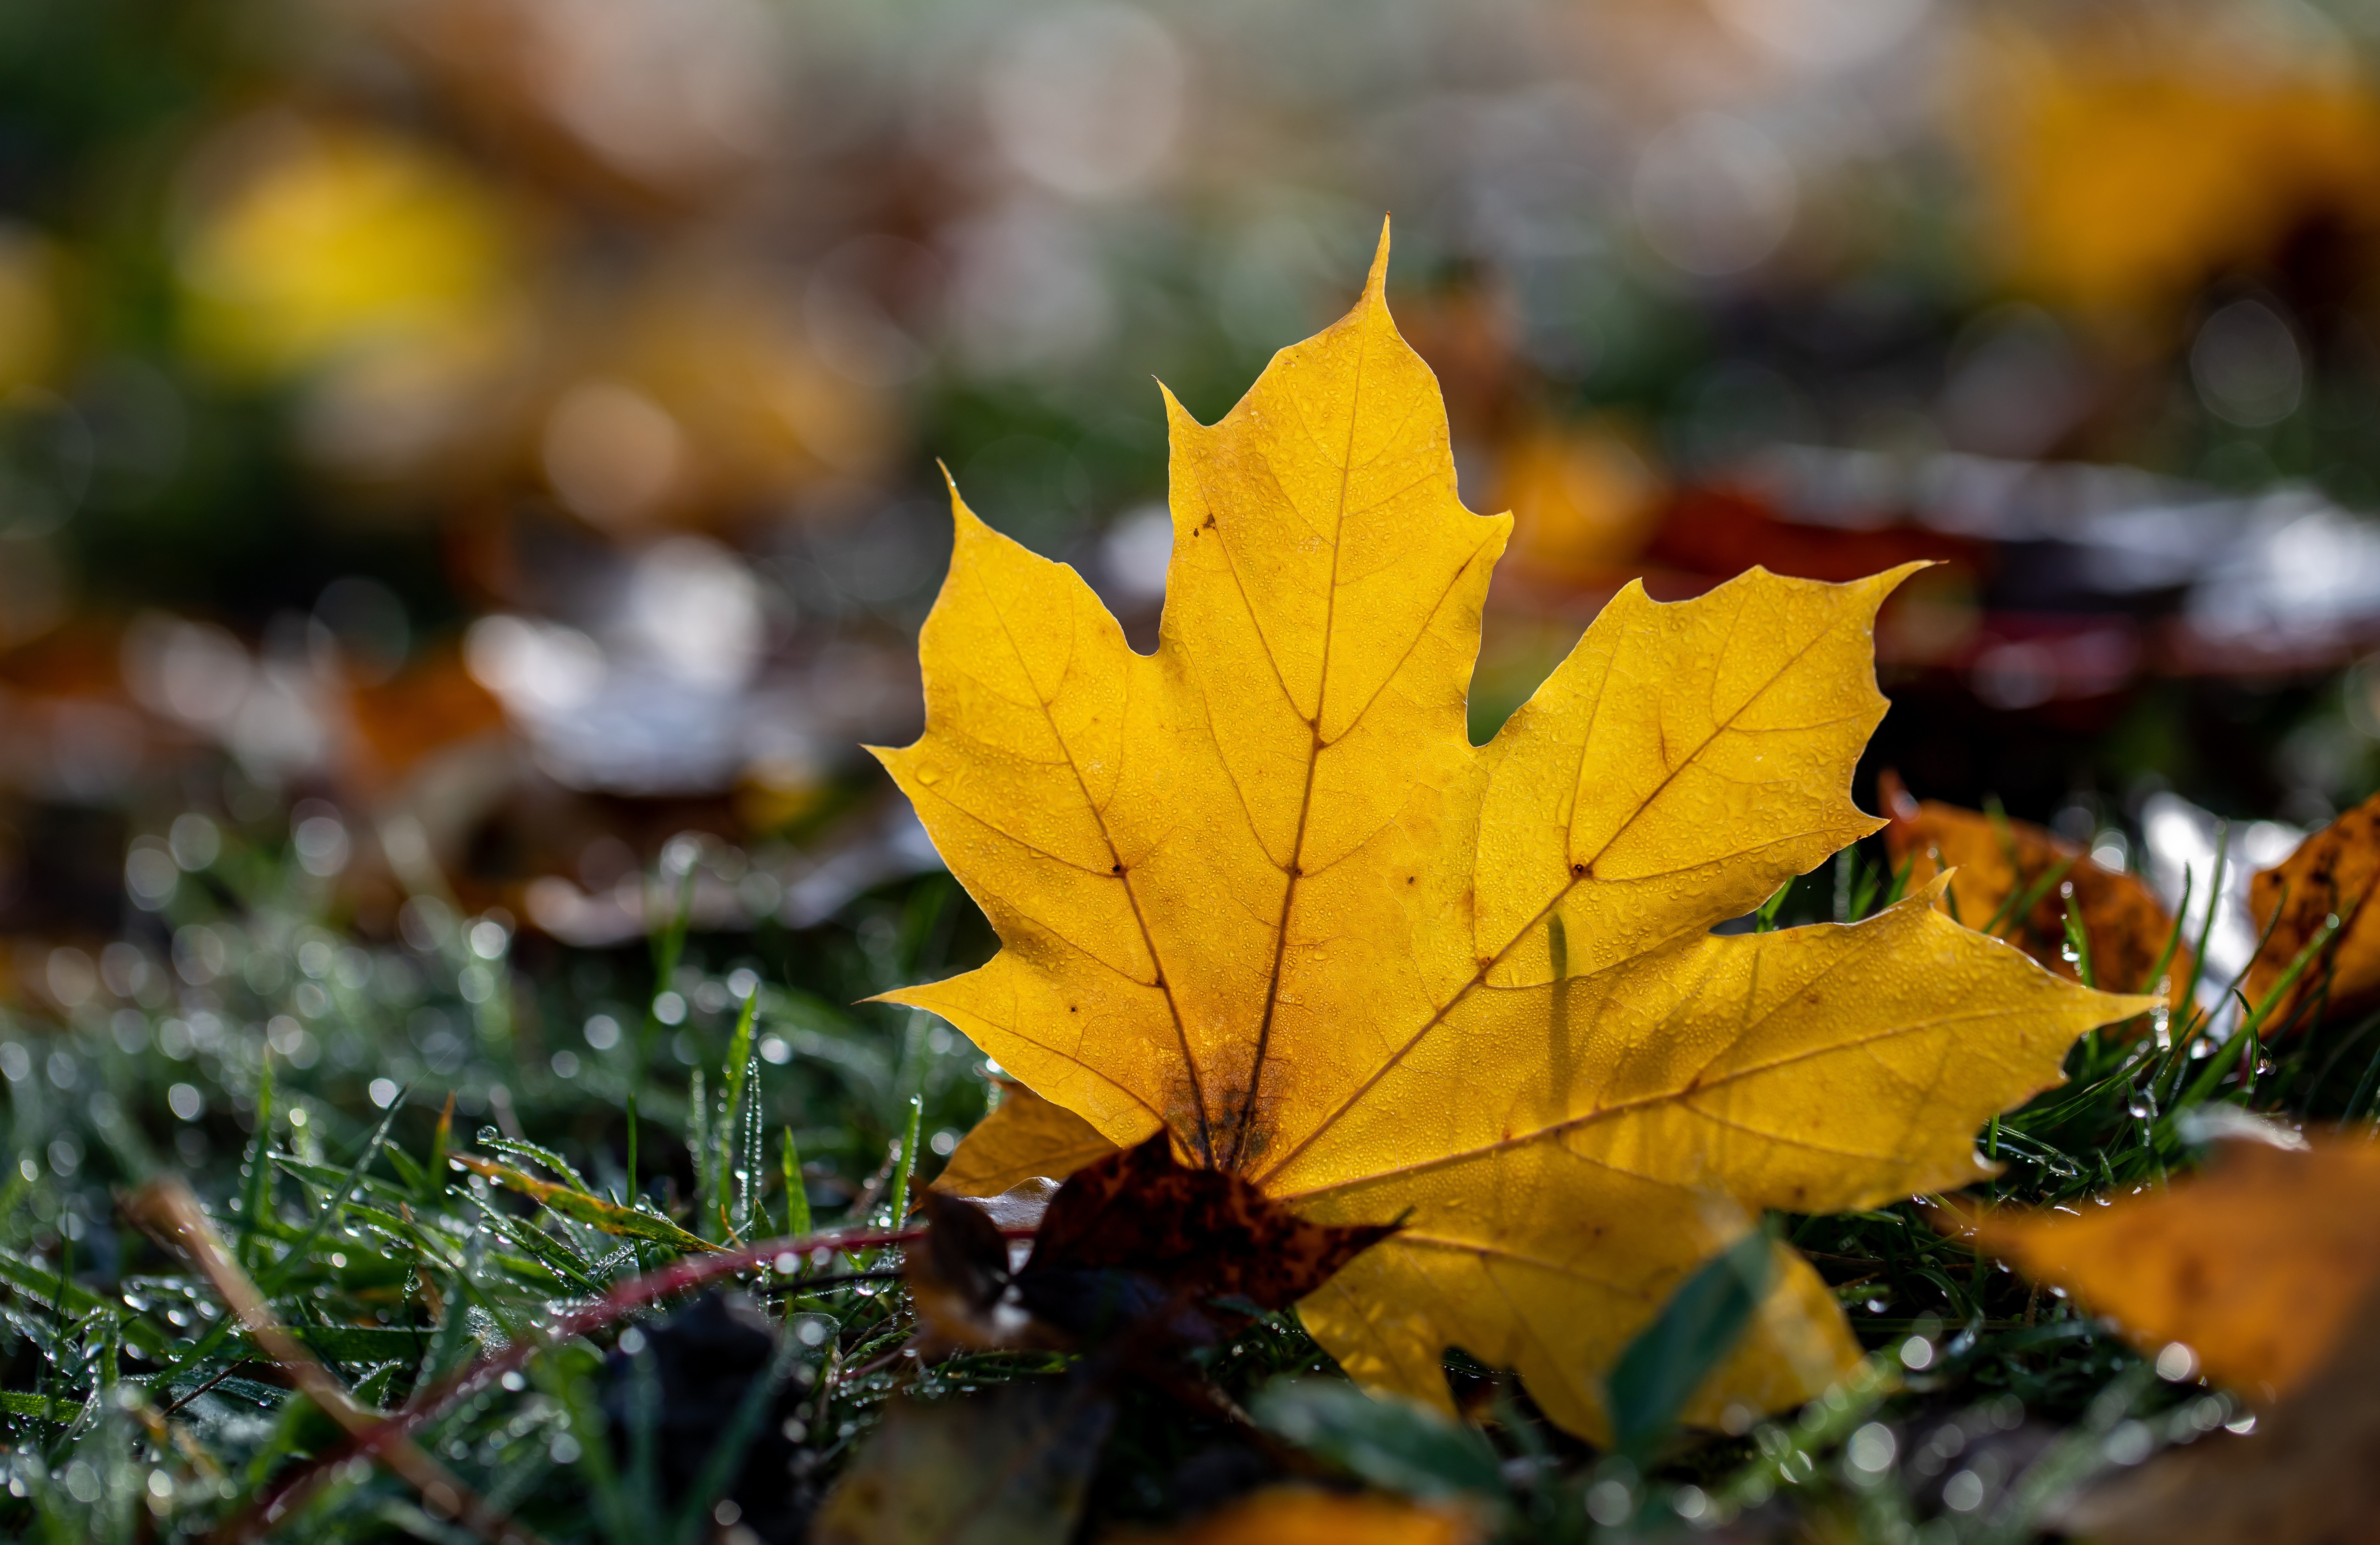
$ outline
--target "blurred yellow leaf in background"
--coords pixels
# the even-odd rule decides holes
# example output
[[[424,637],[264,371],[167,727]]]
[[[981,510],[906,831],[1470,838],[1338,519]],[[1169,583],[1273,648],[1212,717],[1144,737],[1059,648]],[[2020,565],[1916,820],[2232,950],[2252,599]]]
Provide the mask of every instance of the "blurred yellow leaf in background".
[[[2210,276],[2267,252],[2307,219],[2346,216],[2362,224],[2380,216],[2380,102],[2355,75],[2270,47],[2270,40],[2227,38],[2218,18],[2186,12],[2133,31],[2115,23],[2055,34],[1993,28],[1970,61],[1969,132],[1978,145],[1994,239],[2015,284],[2047,300],[2101,313],[2152,312],[2183,300]],[[2252,19],[2232,17],[2232,28],[2253,30]]]
[[[226,186],[211,191],[182,256],[190,332],[201,353],[229,369],[266,377],[300,374],[363,353],[455,338],[484,325],[508,304],[519,238],[506,206],[460,165],[386,132],[278,117],[247,127],[222,148]]]

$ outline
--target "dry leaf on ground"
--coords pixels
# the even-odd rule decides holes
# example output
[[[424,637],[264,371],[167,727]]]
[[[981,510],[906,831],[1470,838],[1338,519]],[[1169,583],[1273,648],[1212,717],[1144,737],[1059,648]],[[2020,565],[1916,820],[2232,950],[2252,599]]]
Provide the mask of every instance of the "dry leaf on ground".
[[[2148,980],[2173,937],[2174,919],[2141,876],[2100,866],[2083,849],[2037,826],[1914,798],[1889,769],[1878,778],[1878,802],[1885,807],[1888,853],[1895,871],[1909,863],[1908,889],[1918,890],[1947,870],[1956,870],[1942,905],[1970,928],[1989,929],[2068,980],[2079,980],[2078,967],[2066,959],[2066,884],[2078,905],[2097,983],[2111,989],[2159,993],[2180,1010],[2194,958],[2188,943],[2177,943],[2160,984]],[[2005,908],[2029,892],[2036,897],[2019,915],[2002,916]]]
[[[1319,1287],[1364,1250],[1396,1232],[1396,1224],[1336,1225],[1304,1217],[1234,1173],[1177,1164],[1169,1136],[1161,1133],[1075,1172],[1052,1200],[1018,1282],[1026,1303],[1040,1318],[1080,1331],[1094,1306],[1114,1297],[1107,1284],[1118,1276],[1144,1281],[1159,1301],[1192,1303],[1223,1296],[1243,1298],[1267,1309],[1287,1309]]]
[[[1333,1226],[1303,1218],[1235,1174],[1178,1164],[1166,1139],[1159,1134],[1129,1150],[1115,1150],[1075,1173],[1048,1201],[1022,1267],[1009,1271],[1012,1248],[992,1213],[1006,1197],[976,1201],[929,1191],[923,1204],[929,1225],[924,1248],[910,1252],[905,1268],[929,1346],[1051,1346],[1160,1321],[1183,1336],[1199,1341],[1210,1334],[1202,1307],[1211,1298],[1238,1298],[1266,1309],[1285,1309],[1311,1293],[1362,1251],[1394,1231],[1394,1225]]]
[[[1878,826],[1849,800],[1851,769],[1885,706],[1873,682],[1872,621],[1902,570],[1840,586],[1752,573],[1676,606],[1623,589],[1538,692],[1484,748],[1468,742],[1464,702],[1488,576],[1511,525],[1462,508],[1436,383],[1388,316],[1385,238],[1362,299],[1342,321],[1281,354],[1222,422],[1204,428],[1168,396],[1175,539],[1158,651],[1140,657],[1081,578],[989,529],[955,498],[953,568],[921,636],[928,730],[913,746],[879,753],[1004,944],[986,967],[888,996],[948,1018],[1015,1076],[1123,1147],[1163,1130],[1187,1162],[1236,1173],[1313,1223],[1404,1225],[1301,1303],[1302,1321],[1353,1376],[1447,1406],[1446,1346],[1520,1370],[1543,1409],[1573,1430],[1601,1433],[1598,1380],[1679,1281],[1767,1208],[1829,1212],[1973,1180],[1980,1123],[2055,1081],[2072,1038],[2147,1005],[2078,988],[1932,911],[1930,893],[1861,924],[1720,938],[1708,932]],[[1852,1364],[1857,1349],[1824,1282],[1793,1259],[1745,1341],[1685,1415],[1711,1422],[1730,1401],[1774,1410],[1810,1397]]]
[[[2242,1438],[2216,1431],[2191,1445],[2161,1454],[2137,1471],[2119,1475],[2069,1504],[2054,1521],[2062,1532],[2103,1545],[2349,1545],[2374,1539],[2380,1509],[2380,1301],[2366,1299],[2351,1315],[2350,1334],[2297,1389],[2259,1418],[2256,1430]]]
[[[1961,1220],[1982,1246],[2036,1279],[2068,1288],[2084,1307],[2113,1319],[2135,1346],[2151,1354],[2176,1341],[2192,1347],[2208,1377],[2248,1393],[2292,1390],[2319,1371],[2380,1276],[2380,1147],[2359,1137],[2324,1137],[2302,1152],[2248,1139],[2226,1141],[2208,1172],[2080,1214],[2000,1210]]]
[[[2301,952],[2333,915],[2343,924],[2267,1020],[2282,1026],[2310,995],[2325,994],[2325,1010],[2333,1015],[2359,1011],[2380,1000],[2380,911],[2363,905],[2380,881],[2380,795],[2374,796],[2312,835],[2280,863],[2250,877],[2249,908],[2264,939],[2242,988],[2251,1004],[2262,1004]]]
[[[1335,1494],[1302,1488],[1281,1487],[1256,1492],[1177,1532],[1160,1538],[1163,1545],[1468,1545],[1481,1538],[1479,1529],[1456,1512],[1380,1496]]]
[[[2145,1353],[2184,1343],[2211,1379],[2246,1393],[2266,1407],[2246,1438],[2217,1432],[2104,1481],[2063,1507],[2053,1521],[2061,1531],[2107,1545],[2333,1545],[2370,1539],[2380,1499],[2380,1147],[2360,1135],[2319,1137],[2303,1150],[2238,1138],[2225,1144],[2209,1172],[2079,1215],[2001,1211],[1961,1221],[1960,1227],[2034,1277],[2069,1287],[2085,1308],[2107,1316]]]
[[[892,1402],[881,1423],[822,1503],[808,1537],[817,1545],[1064,1545],[1073,1536],[1113,1412],[1111,1403],[1086,1385],[1027,1379],[971,1398],[922,1401],[901,1395]]]

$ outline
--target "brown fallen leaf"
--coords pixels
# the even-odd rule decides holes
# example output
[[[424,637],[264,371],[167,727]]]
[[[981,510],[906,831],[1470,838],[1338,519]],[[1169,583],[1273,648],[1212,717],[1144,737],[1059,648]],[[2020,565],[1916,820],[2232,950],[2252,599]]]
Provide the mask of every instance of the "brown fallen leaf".
[[[2109,990],[2161,993],[2175,1010],[2181,1009],[2194,956],[2186,943],[2176,943],[2160,984],[2148,980],[2173,938],[2174,918],[2140,876],[2103,867],[2082,848],[2037,826],[1913,798],[1895,772],[1888,769],[1878,776],[1878,798],[1889,821],[1884,834],[1894,872],[1910,865],[1906,891],[1915,893],[1946,871],[1957,871],[1939,907],[1966,925],[2005,939],[2069,981],[2081,979],[2077,965],[2066,959],[2066,886],[2079,907],[2097,984]],[[2003,917],[2013,897],[2022,911]]]
[[[1012,1080],[1002,1080],[1002,1101],[961,1142],[930,1189],[952,1196],[993,1198],[1036,1177],[1062,1180],[1079,1169],[1116,1151],[1116,1146],[1081,1117]]]
[[[2301,1385],[2260,1418],[2254,1430],[2243,1437],[2218,1431],[2102,1484],[2061,1509],[2052,1522],[2064,1532],[2104,1545],[2349,1545],[2380,1539],[2380,1301],[2366,1298],[2351,1314],[2352,1328]]]
[[[926,1225],[926,1238],[904,1252],[903,1273],[920,1328],[912,1348],[927,1360],[960,1348],[1005,1349],[1061,1346],[1065,1339],[1052,1334],[1026,1310],[1013,1287],[1016,1250],[988,1205],[929,1190],[921,1196],[918,1210]]]
[[[1266,1309],[1284,1309],[1314,1291],[1362,1251],[1395,1233],[1397,1225],[1332,1225],[1304,1219],[1236,1174],[1179,1165],[1165,1133],[1077,1170],[1050,1200],[1023,1267],[1009,1271],[1010,1245],[990,1211],[1005,1198],[984,1203],[928,1191],[922,1202],[929,1236],[905,1266],[929,1347],[1051,1346],[1157,1319],[1175,1321],[1184,1335],[1202,1334],[1201,1307],[1208,1299],[1236,1297]]]
[[[1469,1545],[1482,1537],[1475,1523],[1460,1513],[1381,1496],[1336,1494],[1305,1488],[1278,1487],[1256,1492],[1148,1545]]]
[[[1398,1224],[1336,1225],[1305,1220],[1235,1173],[1178,1164],[1168,1135],[1161,1132],[1133,1148],[1114,1153],[1072,1175],[1051,1202],[1020,1280],[1058,1273],[1123,1271],[1158,1279],[1178,1293],[1200,1297],[1233,1296],[1269,1309],[1283,1309],[1318,1288],[1363,1250],[1398,1232]]]
[[[2357,1138],[2323,1136],[2303,1151],[2239,1138],[2225,1142],[2208,1172],[2077,1215],[2003,1210],[1962,1217],[1956,1226],[2030,1276],[2068,1288],[2090,1310],[2112,1318],[2133,1345],[2151,1354],[2177,1341],[2192,1348],[2208,1377],[2245,1392],[2290,1392],[2318,1375],[2380,1275],[2380,1145]]]
[[[2380,1001],[2380,910],[2363,906],[2380,880],[2380,795],[2374,796],[2312,835],[2280,863],[2250,877],[2248,907],[2264,940],[2246,977],[2242,991],[2252,1004],[2262,1004],[2310,941],[2335,915],[2342,923],[2267,1019],[2277,1028],[2285,1024],[2311,996],[2325,995],[2327,1013],[2355,1012]]]

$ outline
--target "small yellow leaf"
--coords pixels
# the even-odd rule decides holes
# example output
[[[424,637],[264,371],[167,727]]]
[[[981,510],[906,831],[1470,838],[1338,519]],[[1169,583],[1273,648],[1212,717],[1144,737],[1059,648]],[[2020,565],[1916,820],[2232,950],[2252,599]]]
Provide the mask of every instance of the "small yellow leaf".
[[[1045,1100],[1022,1085],[1011,1083],[1005,1087],[1000,1104],[965,1138],[932,1185],[935,1190],[960,1197],[994,1198],[1032,1178],[1061,1180],[1115,1151],[1115,1146],[1075,1114]]]
[[[921,636],[928,729],[912,747],[878,753],[1002,940],[997,958],[965,976],[886,996],[946,1017],[1030,1087],[1122,1146],[1165,1129],[1184,1161],[1235,1171],[1318,1224],[1403,1225],[1301,1304],[1303,1322],[1353,1375],[1447,1407],[1446,1346],[1518,1369],[1555,1420],[1598,1436],[1601,1376],[1680,1281],[1769,1209],[1849,1209],[1974,1179],[1976,1126],[2054,1081],[2073,1037],[2148,1006],[2057,980],[2014,950],[1935,915],[1924,895],[1861,925],[1723,938],[1709,931],[1880,825],[1850,802],[1851,770],[1885,706],[1872,676],[1874,614],[1903,570],[1841,585],[1750,573],[1690,603],[1659,605],[1632,585],[1488,746],[1469,743],[1464,703],[1489,573],[1511,524],[1462,507],[1437,384],[1389,319],[1385,235],[1362,299],[1345,320],[1280,355],[1223,421],[1201,427],[1169,396],[1174,545],[1158,651],[1141,657],[1080,578],[989,529],[955,498],[953,567]],[[1856,1347],[1824,1284],[1795,1257],[1744,1343],[1688,1414],[1708,1420],[1730,1399],[1775,1409],[1815,1395],[1854,1361]]]

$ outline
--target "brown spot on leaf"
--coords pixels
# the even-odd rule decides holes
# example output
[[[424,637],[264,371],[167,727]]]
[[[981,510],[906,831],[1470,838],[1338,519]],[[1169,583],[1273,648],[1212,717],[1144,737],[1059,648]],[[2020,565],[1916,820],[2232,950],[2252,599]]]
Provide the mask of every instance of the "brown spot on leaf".
[[[1063,1273],[1122,1272],[1154,1281],[1174,1298],[1191,1300],[1234,1295],[1269,1309],[1285,1308],[1314,1291],[1363,1250],[1396,1231],[1397,1225],[1336,1226],[1303,1220],[1235,1175],[1177,1164],[1169,1134],[1162,1130],[1145,1142],[1099,1161],[1071,1176],[1051,1203],[1018,1282],[1032,1301],[1034,1281]]]

